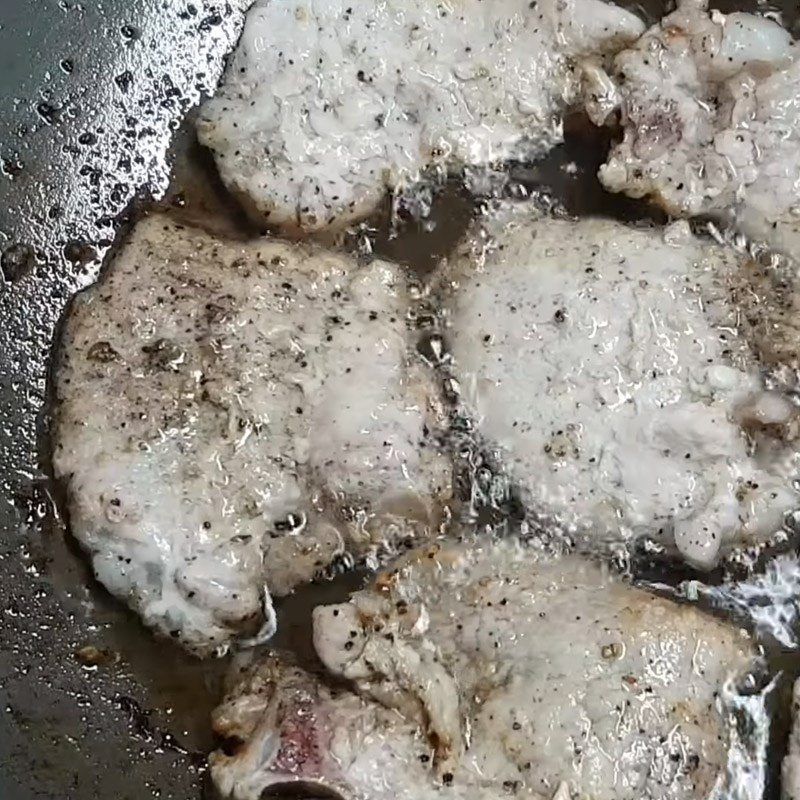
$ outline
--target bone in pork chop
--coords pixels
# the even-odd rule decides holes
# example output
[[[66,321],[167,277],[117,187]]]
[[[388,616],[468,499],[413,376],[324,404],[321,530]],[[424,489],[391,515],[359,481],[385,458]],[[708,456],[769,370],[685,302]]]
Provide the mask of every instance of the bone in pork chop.
[[[708,12],[706,2],[683,0],[678,9],[647,32],[633,47],[616,56],[611,79],[601,75],[590,92],[589,111],[600,124],[614,108],[620,109],[623,137],[601,169],[600,179],[608,189],[635,197],[651,196],[672,215],[713,215],[736,225],[745,233],[793,255],[800,255],[800,220],[797,188],[800,172],[800,50],[783,28],[773,21],[752,14]]]
[[[736,682],[754,663],[754,650],[745,635],[691,607],[660,599],[620,582],[598,567],[571,555],[556,561],[511,541],[486,542],[421,549],[409,554],[346,604],[318,608],[314,614],[315,647],[326,668],[357,692],[331,689],[301,671],[269,658],[250,670],[213,716],[216,732],[234,741],[234,749],[212,755],[212,775],[224,798],[257,800],[266,787],[304,782],[326,786],[348,800],[478,800],[589,797],[596,800],[703,800],[725,786],[728,751],[734,736],[723,699],[734,695]]]
[[[96,576],[113,593],[130,604],[149,625],[201,655],[225,647],[233,636],[257,629],[269,593],[284,594],[325,567],[346,550],[363,556],[391,548],[394,540],[435,529],[439,502],[449,495],[450,467],[427,434],[435,422],[436,400],[427,377],[410,356],[409,301],[404,275],[396,265],[377,260],[361,267],[351,257],[267,239],[246,243],[222,240],[157,215],[141,221],[98,283],[77,297],[67,316],[56,379],[55,474],[66,482],[72,532],[91,556]]]

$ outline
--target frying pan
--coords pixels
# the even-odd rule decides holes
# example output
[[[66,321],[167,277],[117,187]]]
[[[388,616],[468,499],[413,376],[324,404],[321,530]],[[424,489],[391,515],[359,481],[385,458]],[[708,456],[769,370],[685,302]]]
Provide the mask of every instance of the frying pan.
[[[48,478],[47,405],[49,357],[59,320],[71,295],[95,279],[103,258],[141,206],[166,194],[165,202],[209,214],[221,225],[242,225],[183,121],[204,93],[212,92],[240,30],[248,0],[0,0],[0,270],[0,590],[0,799],[9,800],[43,798],[140,800],[147,797],[183,800],[211,796],[204,777],[204,756],[211,746],[207,715],[219,696],[222,664],[196,662],[167,642],[155,642],[135,618],[97,586],[64,529],[57,490]],[[530,174],[578,212],[608,207],[608,197],[599,195],[592,171],[602,156],[602,142],[591,147],[579,137]],[[381,244],[386,255],[424,262],[448,247],[469,218],[469,202],[455,192],[443,207],[436,239],[419,232]],[[283,619],[282,641],[296,651],[306,647],[310,605],[325,601],[333,588],[322,585],[300,593]],[[662,1],[622,3],[655,18],[663,12]],[[796,0],[782,0],[777,6],[789,26],[797,20]],[[584,167],[579,184],[557,166],[572,159]],[[751,9],[756,3],[721,0],[720,10]]]

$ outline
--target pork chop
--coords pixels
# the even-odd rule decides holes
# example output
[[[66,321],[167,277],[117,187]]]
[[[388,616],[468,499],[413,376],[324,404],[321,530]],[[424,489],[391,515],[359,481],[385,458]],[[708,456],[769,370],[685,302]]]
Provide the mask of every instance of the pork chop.
[[[271,225],[306,231],[340,227],[371,212],[388,190],[397,190],[418,180],[424,169],[490,164],[510,158],[530,158],[540,155],[560,139],[560,115],[567,103],[578,100],[581,74],[576,61],[619,49],[640,35],[645,27],[634,15],[600,0],[499,0],[489,3],[478,0],[415,4],[397,0],[355,4],[338,0],[257,0],[249,13],[244,32],[216,96],[202,107],[197,125],[200,141],[212,150],[224,183]]]
[[[426,373],[417,368],[411,355],[407,285],[400,267],[378,260],[359,266],[351,257],[270,239],[245,243],[221,240],[157,214],[140,222],[97,284],[78,296],[67,315],[56,376],[55,475],[66,482],[72,533],[90,554],[96,576],[110,591],[130,604],[149,625],[200,655],[225,648],[233,636],[257,629],[265,603],[270,629],[269,594],[286,594],[347,551],[363,556],[391,549],[395,541],[436,529],[439,505],[449,494],[450,464],[434,445],[437,399]]]
[[[558,528],[570,539],[586,540],[593,547],[629,543],[644,535],[676,550],[693,565],[709,568],[733,545],[767,540],[781,528],[784,513],[799,502],[790,482],[797,449],[786,445],[780,434],[796,420],[796,408],[783,393],[767,391],[759,363],[741,330],[739,298],[752,272],[735,253],[693,237],[684,222],[661,232],[598,219],[573,220],[544,218],[523,206],[505,206],[479,225],[469,243],[441,269],[438,288],[445,308],[452,367],[466,413],[519,490],[522,502],[546,531]],[[767,329],[776,319],[768,301],[756,309]],[[758,438],[765,427],[776,436]]]
[[[316,608],[314,615],[315,647],[328,671],[350,683],[358,693],[330,689],[311,677],[270,659],[254,668],[214,714],[216,732],[233,740],[234,749],[212,755],[212,775],[224,798],[256,800],[266,787],[303,782],[325,786],[349,800],[428,800],[434,798],[476,800],[590,797],[594,800],[703,800],[725,785],[729,745],[735,736],[724,704],[755,659],[746,635],[691,608],[646,594],[609,576],[604,570],[571,555],[556,561],[511,541],[490,542],[428,548],[410,554],[346,604]]]
[[[699,0],[681,0],[678,9],[648,31],[633,47],[616,55],[611,81],[600,79],[589,104],[596,121],[602,122],[612,109],[620,108],[623,137],[600,171],[600,179],[609,190],[637,197],[651,196],[672,215],[711,215],[733,224],[748,235],[793,255],[800,255],[800,207],[797,200],[800,177],[800,116],[797,99],[800,92],[800,50],[783,27],[764,17],[739,12],[726,15],[706,9],[708,4]]]

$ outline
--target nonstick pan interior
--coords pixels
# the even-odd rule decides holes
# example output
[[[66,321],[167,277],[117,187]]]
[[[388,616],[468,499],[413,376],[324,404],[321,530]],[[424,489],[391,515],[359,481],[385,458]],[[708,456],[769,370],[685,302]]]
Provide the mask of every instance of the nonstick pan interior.
[[[212,91],[240,29],[247,0],[92,0],[0,0],[0,108],[0,269],[0,472],[2,479],[0,523],[0,796],[3,800],[125,798],[200,798],[206,791],[202,766],[211,742],[207,715],[219,696],[222,664],[194,662],[168,643],[154,641],[137,620],[94,583],[79,553],[66,535],[57,490],[47,476],[47,382],[52,342],[69,296],[95,278],[103,258],[134,216],[155,197],[179,212],[247,233],[247,222],[230,205],[209,162],[182,121],[203,94]],[[593,175],[609,143],[575,119],[568,125],[569,141],[547,160],[518,176],[525,185],[550,192],[574,213],[610,213],[626,218],[648,215],[641,205],[609,202]],[[444,192],[436,206],[434,233],[413,224],[398,240],[377,232],[376,249],[424,270],[456,240],[472,213],[472,203],[458,188]],[[310,607],[357,583],[359,575],[338,583],[311,587],[291,601],[279,643],[303,654],[308,647],[306,623]],[[791,0],[779,6],[719,0],[721,11],[757,8],[780,11],[790,28],[798,17]],[[661,1],[624,2],[654,21],[665,10]],[[577,163],[578,173],[561,169],[567,162]],[[800,671],[791,659],[786,669]]]

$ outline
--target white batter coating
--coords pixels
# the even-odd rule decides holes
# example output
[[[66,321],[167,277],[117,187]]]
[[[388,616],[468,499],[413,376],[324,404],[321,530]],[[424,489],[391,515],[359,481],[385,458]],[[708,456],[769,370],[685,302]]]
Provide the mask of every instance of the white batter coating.
[[[341,226],[372,211],[387,192],[412,184],[429,165],[450,168],[539,156],[560,139],[560,115],[566,104],[578,99],[580,76],[577,60],[617,50],[640,35],[645,27],[635,16],[601,0],[471,0],[415,4],[400,0],[353,2],[349,0],[258,0],[250,11],[243,35],[218,92],[201,110],[197,126],[200,141],[212,150],[224,182],[272,225],[310,230]]]
[[[324,689],[308,677],[267,660],[252,673],[214,714],[216,731],[244,742],[233,755],[213,754],[212,775],[225,798],[256,800],[264,787],[282,782],[317,781],[338,791],[345,800],[401,800],[590,797],[594,800],[702,800],[724,785],[731,731],[720,698],[732,691],[731,679],[752,665],[755,653],[745,635],[699,612],[619,583],[600,568],[572,556],[554,562],[513,542],[483,542],[424,549],[408,555],[347,604],[317,608],[314,614],[315,645],[324,665],[336,676],[350,680],[363,700]]]
[[[733,252],[692,238],[684,222],[659,232],[594,218],[576,221],[542,218],[523,206],[503,208],[476,228],[472,240],[443,268],[439,279],[448,327],[446,333],[465,408],[518,487],[526,507],[547,527],[556,527],[595,546],[649,536],[677,549],[693,565],[709,567],[734,544],[759,542],[780,530],[784,513],[799,500],[790,483],[794,451],[773,438],[760,449],[744,435],[741,424],[768,417],[783,425],[796,418],[796,408],[783,396],[764,393],[757,363],[737,329],[739,306],[731,304],[732,291],[742,295],[747,272]],[[768,303],[757,310],[766,319]]]
[[[706,12],[707,2],[683,0],[678,9],[648,31],[633,47],[616,55],[612,77],[598,77],[587,107],[598,124],[616,107],[620,110],[624,136],[600,171],[600,179],[608,189],[635,197],[650,196],[673,215],[711,214],[736,224],[744,233],[794,255],[800,254],[800,100],[800,51],[787,32],[772,20],[745,13]]]
[[[99,282],[77,298],[66,320],[56,381],[55,474],[66,481],[72,532],[91,555],[96,576],[113,593],[129,603],[149,625],[202,655],[225,647],[232,636],[257,630],[267,592],[284,595],[348,550],[363,555],[391,550],[394,540],[435,530],[440,505],[449,495],[450,465],[427,434],[437,423],[437,399],[425,373],[413,364],[407,287],[400,267],[379,260],[362,267],[346,256],[267,239],[246,243],[220,240],[157,215],[140,222]]]

